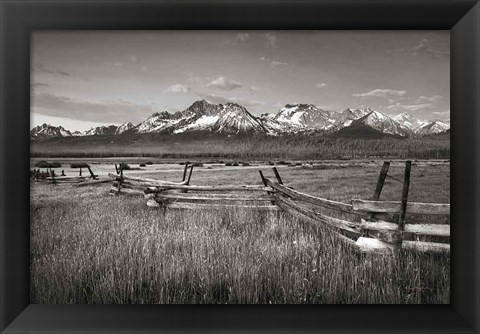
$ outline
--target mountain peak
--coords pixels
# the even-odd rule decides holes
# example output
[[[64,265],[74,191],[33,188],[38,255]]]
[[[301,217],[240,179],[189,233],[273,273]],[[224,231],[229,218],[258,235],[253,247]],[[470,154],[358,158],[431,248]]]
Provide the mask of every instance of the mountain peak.
[[[206,109],[210,106],[212,106],[212,104],[211,104],[204,99],[196,101],[192,104],[192,105],[187,108],[187,110],[193,111],[195,112],[202,111]]]
[[[170,118],[171,116],[171,115],[168,111],[165,111],[161,112],[156,112],[149,117],[151,118]]]

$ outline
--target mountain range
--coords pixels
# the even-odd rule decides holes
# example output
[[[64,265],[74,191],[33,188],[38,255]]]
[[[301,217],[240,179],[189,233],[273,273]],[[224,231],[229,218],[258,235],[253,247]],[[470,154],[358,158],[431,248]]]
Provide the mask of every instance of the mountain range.
[[[136,125],[128,122],[119,126],[113,125],[95,127],[84,132],[66,130],[61,126],[57,127],[45,124],[36,127],[31,130],[31,140],[42,140],[55,137],[118,135],[130,133],[166,133],[175,134],[193,132],[199,133],[204,132],[217,133],[229,135],[242,134],[262,134],[276,136],[287,134],[306,134],[317,133],[335,136],[360,137],[394,137],[403,138],[413,136],[422,136],[447,132],[450,128],[450,121],[425,121],[417,119],[408,113],[404,113],[391,117],[369,108],[347,109],[341,112],[321,109],[311,104],[287,104],[276,113],[270,113],[254,116],[244,107],[236,103],[214,104],[203,100],[195,102],[185,110],[172,113],[166,111],[153,114],[142,122]]]

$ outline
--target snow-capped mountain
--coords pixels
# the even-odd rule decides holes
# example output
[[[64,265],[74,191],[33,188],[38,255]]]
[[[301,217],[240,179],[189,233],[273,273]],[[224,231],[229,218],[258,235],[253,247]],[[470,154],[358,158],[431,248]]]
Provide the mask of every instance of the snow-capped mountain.
[[[230,102],[224,105],[220,104],[219,105],[211,104],[204,100],[201,100],[194,103],[184,111],[179,111],[173,114],[166,112],[152,115],[145,121],[139,124],[135,129],[138,133],[159,132],[171,132],[175,134],[194,131],[207,131],[232,134],[252,131],[265,132],[261,123],[242,106],[235,103]]]
[[[223,106],[222,111],[218,114],[219,118],[212,127],[213,131],[221,133],[235,134],[249,132],[266,133],[266,131],[259,120],[249,113],[246,108],[236,103],[229,102]]]
[[[85,131],[84,136],[99,135],[112,135],[116,134],[117,126],[113,125],[109,125],[111,126],[102,126],[94,127],[89,130]]]
[[[443,132],[444,132],[450,129],[450,121],[445,121],[435,120],[437,121],[428,122],[422,126],[418,129],[417,133],[421,135],[433,134],[437,134]]]
[[[329,131],[337,128],[339,124],[340,115],[336,112],[321,109],[311,104],[288,104],[281,108],[277,114],[273,119],[277,124],[273,128],[278,128],[279,124],[281,132],[316,131]],[[268,121],[266,119],[267,127],[272,127],[268,125]]]
[[[130,130],[134,128],[134,125],[130,122],[126,122],[119,126],[118,126],[116,130],[115,129],[115,134],[120,134]]]
[[[392,119],[398,123],[405,129],[414,133],[415,133],[423,126],[429,123],[428,121],[424,121],[420,120],[405,112],[403,113],[402,113],[392,117]]]
[[[141,133],[160,132],[166,129],[179,122],[181,119],[173,119],[172,115],[166,111],[160,112],[155,113],[150,116],[144,121],[139,124],[133,128],[134,132]]]
[[[55,137],[70,137],[73,135],[72,134],[69,130],[65,130],[62,126],[55,127],[45,123],[43,124],[33,128],[30,133],[30,138],[34,140],[45,139]]]
[[[405,112],[401,114],[391,117],[370,108],[353,109],[349,108],[339,112],[321,109],[311,104],[287,104],[276,113],[270,113],[254,116],[244,107],[236,103],[214,104],[202,100],[195,102],[185,110],[170,113],[166,111],[154,113],[144,121],[136,125],[127,122],[119,126],[114,125],[95,127],[82,133],[76,131],[72,133],[62,127],[55,127],[45,124],[35,127],[31,132],[31,139],[35,140],[56,137],[89,136],[96,135],[122,135],[126,133],[166,133],[175,134],[191,132],[206,132],[228,134],[253,133],[272,135],[293,134],[297,133],[307,135],[314,132],[320,134],[335,133],[346,134],[350,137],[360,133],[364,136],[371,134],[377,137],[382,135],[407,137],[406,136],[437,134],[444,132],[450,128],[450,121],[422,121]]]
[[[352,123],[360,122],[371,127],[372,128],[377,130],[383,133],[398,136],[405,136],[409,135],[409,131],[404,128],[397,122],[391,118],[377,111],[372,110],[371,112],[364,116],[358,119],[353,121]]]

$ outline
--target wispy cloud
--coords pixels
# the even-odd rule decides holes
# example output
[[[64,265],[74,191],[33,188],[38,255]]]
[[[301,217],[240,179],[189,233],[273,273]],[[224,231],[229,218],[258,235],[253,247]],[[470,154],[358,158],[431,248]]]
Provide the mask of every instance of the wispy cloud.
[[[220,76],[206,85],[208,87],[212,87],[224,90],[228,90],[229,91],[238,88],[242,87],[241,83],[234,80],[223,78],[225,77]]]
[[[50,85],[46,83],[34,82],[29,85],[33,88],[49,87],[50,87]]]
[[[327,83],[317,83],[316,82],[315,87],[319,89],[322,88],[326,87],[327,85]]]
[[[435,103],[441,101],[443,97],[439,95],[435,95],[431,97],[421,96],[418,98],[417,98],[415,102],[418,103]]]
[[[424,55],[428,55],[434,58],[441,58],[446,57],[450,55],[450,51],[444,47],[442,48],[438,46],[433,46],[431,40],[427,39],[422,39],[419,43],[411,47],[403,48],[399,48],[391,50],[387,50],[387,53],[396,54],[402,54],[407,55],[416,56],[424,54]]]
[[[450,109],[443,111],[434,111],[433,114],[441,116],[449,116],[450,114]]]
[[[272,48],[277,48],[278,46],[278,40],[277,36],[273,33],[271,32],[269,32],[265,34],[264,35],[266,39],[266,46]]]
[[[274,68],[280,65],[289,65],[287,64],[289,63],[276,60],[270,59],[266,57],[261,57],[260,59],[261,61],[269,63],[270,67]]]
[[[419,111],[431,108],[434,105],[430,103],[420,104],[414,104],[408,105],[397,102],[397,103],[390,105],[387,107],[389,110],[396,111]]]
[[[385,98],[390,97],[401,97],[405,95],[406,91],[395,90],[387,89],[375,89],[368,92],[364,93],[351,94],[355,97],[367,98],[372,97],[381,97]]]
[[[235,38],[233,42],[234,45],[245,42],[250,38],[250,34],[248,33],[238,33],[235,37]]]
[[[170,86],[163,91],[164,94],[169,93],[179,93],[184,94],[188,92],[189,91],[189,87],[185,85],[181,84],[174,84]]]
[[[266,104],[262,101],[248,99],[236,97],[225,97],[215,94],[201,94],[200,96],[206,100],[211,103],[218,104],[225,104],[230,102],[234,102],[239,104],[247,108],[253,108],[257,106],[264,105]]]
[[[39,72],[41,72],[50,74],[58,76],[62,76],[67,77],[71,75],[67,72],[62,70],[55,70],[48,68],[43,64],[42,64],[39,63],[34,65],[34,71],[41,73]]]
[[[250,89],[250,91],[258,91],[261,89],[255,86],[251,86]]]
[[[153,106],[134,103],[126,100],[105,100],[95,101],[76,99],[64,96],[59,96],[46,93],[40,93],[32,95],[32,112],[50,116],[63,117],[68,114],[68,118],[84,121],[101,122],[110,122],[114,119],[119,122],[129,121],[136,122],[144,121],[145,117],[157,111]]]
[[[227,39],[224,44],[228,44],[234,46],[244,43],[249,40],[251,36],[250,35],[249,33],[237,33],[233,39]]]
[[[139,62],[139,58],[135,55],[130,55],[130,61],[135,64]]]

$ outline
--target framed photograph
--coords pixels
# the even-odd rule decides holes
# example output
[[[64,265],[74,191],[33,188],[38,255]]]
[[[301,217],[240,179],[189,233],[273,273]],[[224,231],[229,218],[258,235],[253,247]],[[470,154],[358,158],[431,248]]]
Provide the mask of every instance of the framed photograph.
[[[396,332],[479,333],[479,259],[480,7],[477,1],[368,2],[288,1],[1,1],[1,252],[0,329],[2,333],[79,332]]]

